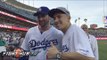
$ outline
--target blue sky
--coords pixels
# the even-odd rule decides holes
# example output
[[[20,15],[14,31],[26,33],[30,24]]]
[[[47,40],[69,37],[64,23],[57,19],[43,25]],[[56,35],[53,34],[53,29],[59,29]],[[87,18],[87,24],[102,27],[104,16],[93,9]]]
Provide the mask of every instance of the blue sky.
[[[17,0],[28,5],[38,8],[41,6],[46,6],[50,8],[48,9],[50,9],[58,7],[64,7],[68,9],[70,11],[72,19],[71,17],[71,23],[75,24],[75,23],[75,19],[79,19],[77,18],[80,17],[80,22],[79,20],[76,24],[79,25],[80,25],[86,22],[83,21],[86,17],[87,21],[87,25],[89,26],[91,24],[98,24],[99,27],[103,27],[104,26],[103,21],[103,16],[107,16],[107,0],[89,0],[91,1],[84,0],[78,1],[80,0]]]

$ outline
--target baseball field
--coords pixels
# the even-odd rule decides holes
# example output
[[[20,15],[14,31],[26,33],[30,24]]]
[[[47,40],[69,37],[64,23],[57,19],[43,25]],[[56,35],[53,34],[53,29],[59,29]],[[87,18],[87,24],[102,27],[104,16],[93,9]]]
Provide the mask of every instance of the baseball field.
[[[98,40],[99,52],[99,60],[107,60],[107,40]]]

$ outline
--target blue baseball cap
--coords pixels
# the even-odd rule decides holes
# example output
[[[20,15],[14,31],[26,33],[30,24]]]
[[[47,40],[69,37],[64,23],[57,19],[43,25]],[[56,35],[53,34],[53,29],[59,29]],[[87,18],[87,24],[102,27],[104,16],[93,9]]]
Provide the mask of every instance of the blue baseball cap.
[[[48,7],[43,7],[45,6],[38,8],[36,13],[34,13],[34,16],[44,15],[48,15],[49,9]]]

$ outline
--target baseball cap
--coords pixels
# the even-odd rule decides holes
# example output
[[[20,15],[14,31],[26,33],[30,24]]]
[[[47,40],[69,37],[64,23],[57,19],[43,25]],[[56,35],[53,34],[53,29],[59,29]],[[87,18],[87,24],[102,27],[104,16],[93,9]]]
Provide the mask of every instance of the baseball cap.
[[[57,7],[59,8],[55,8],[49,11],[49,16],[53,18],[53,16],[57,13],[62,13],[67,15],[70,16],[70,14],[68,10],[66,8],[62,7]]]
[[[46,7],[42,6],[43,7],[38,8],[36,13],[34,13],[34,16],[44,15],[48,15],[49,9],[50,8]]]

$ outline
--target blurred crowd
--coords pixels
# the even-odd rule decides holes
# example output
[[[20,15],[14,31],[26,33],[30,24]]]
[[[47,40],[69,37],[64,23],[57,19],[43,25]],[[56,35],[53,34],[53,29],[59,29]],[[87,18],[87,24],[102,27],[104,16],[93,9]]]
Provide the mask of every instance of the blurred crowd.
[[[25,36],[25,32],[16,31],[6,30],[0,30],[0,50],[1,48],[0,52],[1,54],[1,51],[13,51],[18,48],[20,48],[21,45],[23,41]],[[10,56],[11,57],[7,56],[2,56],[4,57],[0,56],[0,60],[18,60],[20,59]]]
[[[28,24],[20,24],[23,22],[18,21],[16,22],[9,20],[6,21],[6,19],[2,19],[2,21],[0,18],[0,24],[9,26],[13,26],[23,28],[27,28],[27,29],[33,26],[34,25],[29,26]]]
[[[23,16],[28,18],[32,20],[33,20],[37,19],[33,16],[33,13],[22,9],[16,8],[16,7],[6,3],[7,2],[3,2],[0,0],[0,7],[7,10],[11,11],[15,13]]]
[[[91,34],[95,36],[96,37],[107,37],[107,29],[102,28],[101,30],[100,28],[95,30],[94,29],[90,29],[89,32]]]
[[[15,47],[19,47],[21,42],[20,42],[23,38],[24,40],[24,33],[22,32],[16,31],[12,31],[8,30],[10,31],[0,31],[0,39],[5,41],[7,46],[10,45]]]

